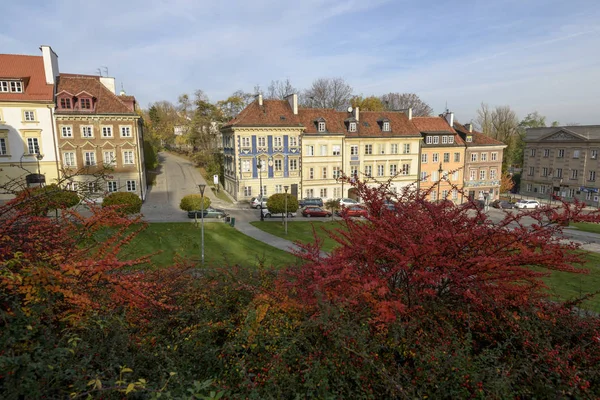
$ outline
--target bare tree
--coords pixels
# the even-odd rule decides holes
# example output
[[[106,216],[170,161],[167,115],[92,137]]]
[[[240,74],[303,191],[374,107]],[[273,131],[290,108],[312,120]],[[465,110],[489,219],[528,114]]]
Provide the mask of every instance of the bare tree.
[[[477,117],[475,122],[481,132],[507,145],[503,159],[503,166],[506,167],[513,165],[521,165],[522,157],[523,138],[519,128],[520,122],[515,112],[508,106],[497,106],[492,110],[487,104],[482,103],[480,109],[477,110]]]
[[[417,95],[413,93],[389,93],[379,97],[387,110],[405,110],[412,107],[412,116],[430,116],[434,110]]]
[[[292,85],[290,80],[287,77],[285,81],[280,81],[278,80],[272,81],[267,90],[267,93],[265,94],[265,98],[270,99],[283,99],[287,96],[298,92],[298,90]]]
[[[306,106],[320,108],[331,108],[339,110],[345,109],[350,103],[353,93],[352,87],[343,80],[345,79],[337,77],[339,78],[320,78],[314,81],[313,82],[311,87],[302,93],[301,103]]]
[[[479,109],[477,111],[477,117],[474,122],[480,132],[481,132],[488,136],[494,137],[493,129],[492,124],[492,110],[490,110],[489,105],[482,102]]]

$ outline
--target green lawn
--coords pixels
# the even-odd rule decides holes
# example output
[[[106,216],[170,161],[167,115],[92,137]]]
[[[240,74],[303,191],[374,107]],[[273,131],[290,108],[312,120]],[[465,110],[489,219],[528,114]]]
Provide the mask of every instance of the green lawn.
[[[318,236],[324,240],[322,249],[328,253],[340,244],[330,238],[323,228],[331,230],[343,227],[340,221],[332,221],[328,219],[325,221],[292,221],[288,221],[288,234],[286,237],[284,227],[280,220],[273,220],[261,222],[259,221],[251,222],[255,227],[279,237],[292,241],[299,241],[305,243],[314,243],[313,226]]]
[[[205,261],[207,265],[258,265],[261,259],[267,265],[283,266],[296,263],[300,260],[288,252],[280,250],[251,238],[239,232],[227,224],[220,222],[205,223]],[[167,266],[172,264],[176,255],[182,257],[199,261],[201,257],[201,228],[192,222],[188,223],[150,223],[146,230],[142,231],[121,253],[126,259],[161,251],[151,259],[155,266]]]
[[[600,224],[594,223],[584,222],[580,222],[578,223],[571,223],[570,226],[571,228],[575,228],[582,231],[594,233],[600,233]]]

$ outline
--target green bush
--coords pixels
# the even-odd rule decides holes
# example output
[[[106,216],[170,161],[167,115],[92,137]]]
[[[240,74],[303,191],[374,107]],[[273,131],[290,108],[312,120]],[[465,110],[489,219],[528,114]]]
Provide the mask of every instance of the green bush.
[[[135,194],[130,192],[114,192],[104,198],[102,203],[102,207],[115,206],[120,206],[119,209],[120,212],[126,214],[132,214],[139,213],[141,209],[142,204],[142,200]]]
[[[275,214],[282,213],[286,211],[285,205],[285,201],[286,193],[278,193],[280,194],[275,194],[269,197],[267,201],[267,207],[270,212]],[[296,212],[298,209],[298,202],[297,198],[288,193],[287,196],[287,212]]]
[[[15,200],[19,209],[26,210],[32,215],[43,216],[47,215],[49,211],[53,210],[66,209],[74,206],[78,204],[80,200],[76,192],[63,189],[56,184],[52,184],[43,187],[26,189],[18,193]]]
[[[199,194],[192,194],[183,197],[180,202],[180,209],[186,211],[193,211],[202,209],[202,202],[204,198],[204,209],[206,209],[210,206],[211,202],[209,198],[203,197]]]

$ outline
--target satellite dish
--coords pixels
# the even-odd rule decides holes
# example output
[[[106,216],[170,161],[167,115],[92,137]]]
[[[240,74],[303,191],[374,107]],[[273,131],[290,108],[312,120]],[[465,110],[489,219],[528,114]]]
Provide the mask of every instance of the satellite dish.
[[[347,110],[350,114],[353,110],[353,109],[350,105],[350,108],[349,106]]]

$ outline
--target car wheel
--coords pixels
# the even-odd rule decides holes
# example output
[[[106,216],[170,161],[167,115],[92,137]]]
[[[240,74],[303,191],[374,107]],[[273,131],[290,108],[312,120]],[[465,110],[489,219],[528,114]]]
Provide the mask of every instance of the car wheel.
[[[271,218],[271,214],[270,213],[266,213],[265,216],[265,218]]]
[[[311,214],[306,214],[305,217],[310,218],[311,216]]]

